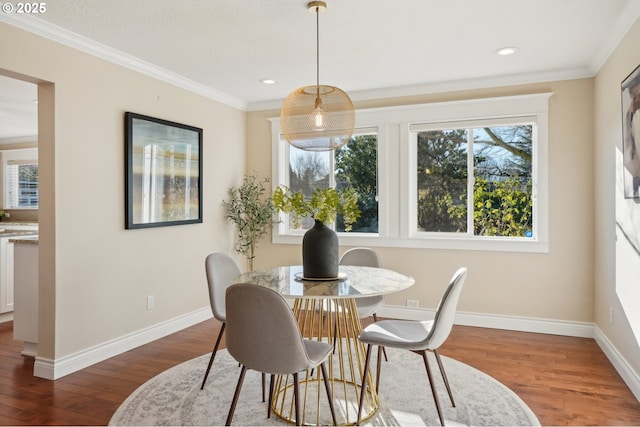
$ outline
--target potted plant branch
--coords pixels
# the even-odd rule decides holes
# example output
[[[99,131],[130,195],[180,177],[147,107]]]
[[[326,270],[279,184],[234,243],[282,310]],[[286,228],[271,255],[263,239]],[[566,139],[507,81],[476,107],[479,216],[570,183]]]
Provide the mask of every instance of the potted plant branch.
[[[296,228],[300,225],[302,218],[309,217],[314,218],[315,224],[304,235],[302,248],[303,262],[303,274],[306,279],[325,279],[338,277],[338,238],[335,232],[325,225],[334,223],[338,215],[342,216],[345,226],[345,231],[350,231],[353,224],[361,214],[357,204],[359,195],[354,189],[347,189],[338,191],[333,188],[316,189],[308,200],[301,191],[294,192],[286,186],[280,186],[275,189],[273,196],[273,201],[276,211],[290,214],[291,220]]]
[[[222,201],[226,211],[226,218],[234,223],[236,227],[237,237],[235,247],[236,252],[245,256],[249,263],[249,270],[253,271],[256,247],[258,242],[268,231],[274,223],[275,208],[271,196],[267,193],[270,180],[266,178],[260,180],[254,172],[252,175],[245,175],[241,186],[229,188],[229,201]]]
[[[285,186],[280,186],[275,189],[273,196],[273,201],[276,211],[290,214],[290,218],[296,227],[299,227],[303,218],[310,217],[325,224],[330,224],[336,221],[337,215],[342,215],[345,226],[345,231],[351,231],[352,225],[360,217],[360,211],[357,204],[359,197],[358,193],[351,188],[339,191],[329,187],[322,189],[316,189],[312,194],[311,198],[307,199],[301,190],[294,192],[289,188]]]

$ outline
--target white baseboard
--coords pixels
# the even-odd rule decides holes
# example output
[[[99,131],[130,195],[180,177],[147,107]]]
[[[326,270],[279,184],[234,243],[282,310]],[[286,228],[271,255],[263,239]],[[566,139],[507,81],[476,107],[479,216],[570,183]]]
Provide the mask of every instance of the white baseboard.
[[[593,323],[555,320],[523,317],[465,312],[457,311],[455,319],[455,324],[467,326],[483,327],[487,328],[540,333],[568,336],[594,338],[593,327]],[[380,317],[386,317],[411,320],[424,320],[433,318],[435,310],[431,309],[414,308],[410,308],[399,306],[385,306],[377,312]]]
[[[617,349],[594,323],[565,321],[511,316],[485,314],[465,312],[456,312],[455,324],[469,326],[558,335],[588,338],[593,338],[605,354],[632,392],[638,401],[640,401],[640,375],[631,366]],[[378,316],[411,320],[424,320],[433,318],[435,310],[431,309],[411,308],[399,306],[385,306],[378,311]]]
[[[620,353],[617,349],[604,334],[597,325],[594,325],[594,338],[597,343],[630,389],[638,401],[640,401],[640,376]]]
[[[54,380],[135,348],[199,323],[213,317],[209,306],[201,309],[120,337],[86,349],[76,353],[53,360],[36,356],[34,366],[34,376],[47,379]]]
[[[6,313],[1,313],[0,316],[0,323],[3,323],[14,320],[13,319],[13,312],[10,312]]]

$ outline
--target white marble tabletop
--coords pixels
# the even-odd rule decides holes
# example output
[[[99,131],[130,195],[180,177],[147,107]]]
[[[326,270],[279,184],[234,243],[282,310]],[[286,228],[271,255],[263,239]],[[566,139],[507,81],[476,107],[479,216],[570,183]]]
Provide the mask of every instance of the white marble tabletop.
[[[406,289],[413,285],[415,281],[413,277],[389,269],[359,266],[339,266],[339,277],[334,280],[305,280],[302,276],[302,265],[295,266],[284,266],[244,273],[233,280],[234,283],[250,283],[271,288],[277,291],[285,297],[324,298],[354,298],[388,294]]]

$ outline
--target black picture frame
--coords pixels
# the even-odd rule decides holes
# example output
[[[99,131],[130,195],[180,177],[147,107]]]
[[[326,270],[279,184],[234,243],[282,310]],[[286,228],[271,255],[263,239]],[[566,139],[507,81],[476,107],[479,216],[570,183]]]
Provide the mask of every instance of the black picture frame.
[[[622,149],[623,147],[623,169],[624,197],[628,199],[640,199],[640,64],[622,81],[621,86],[623,133]]]
[[[125,229],[132,229],[202,223],[202,166],[203,130],[200,128],[130,112],[125,113]]]

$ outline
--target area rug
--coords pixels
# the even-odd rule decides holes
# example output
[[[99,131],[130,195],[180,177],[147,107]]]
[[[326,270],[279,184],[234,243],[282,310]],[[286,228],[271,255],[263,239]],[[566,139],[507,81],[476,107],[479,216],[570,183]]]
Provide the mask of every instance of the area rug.
[[[187,361],[160,374],[143,384],[125,400],[111,418],[109,425],[136,425],[140,426],[159,425],[188,426],[224,425],[240,371],[238,363],[223,349],[217,355],[204,390],[199,390],[210,354]],[[540,425],[535,415],[516,394],[498,381],[474,368],[450,358],[442,357],[457,406],[452,407],[434,358],[430,359],[446,425],[501,426],[523,426]],[[421,356],[407,351],[387,349],[389,361],[382,363],[378,411],[362,425],[372,426],[397,426],[440,425]],[[267,405],[262,400],[260,373],[247,371],[233,420],[232,425],[289,425],[287,421],[273,415],[267,419]],[[375,368],[375,356],[371,363]]]

